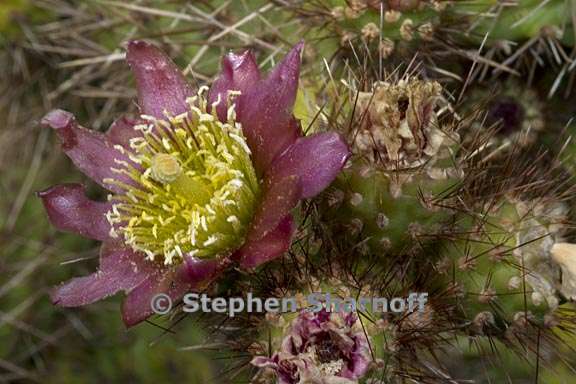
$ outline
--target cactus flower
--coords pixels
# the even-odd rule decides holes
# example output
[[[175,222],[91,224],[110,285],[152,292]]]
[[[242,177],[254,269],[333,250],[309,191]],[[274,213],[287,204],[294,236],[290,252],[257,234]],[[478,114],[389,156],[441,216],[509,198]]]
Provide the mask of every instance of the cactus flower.
[[[270,357],[259,356],[254,358],[251,363],[257,367],[274,372],[280,384],[314,383],[329,384],[350,384],[355,383],[366,374],[372,361],[368,340],[356,313],[328,312],[324,310],[316,313],[303,310],[290,326],[282,342],[281,350]]]
[[[225,55],[221,73],[210,89],[194,90],[176,66],[161,50],[146,42],[132,41],[127,46],[127,60],[136,78],[141,116],[134,120],[120,117],[104,135],[81,127],[71,113],[56,109],[45,116],[41,123],[54,129],[61,141],[63,150],[80,170],[110,192],[106,202],[89,200],[80,184],[57,185],[40,193],[50,221],[60,230],[71,231],[102,242],[99,270],[91,275],[75,278],[56,288],[51,297],[59,306],[72,307],[85,305],[122,291],[127,293],[122,310],[124,321],[129,327],[151,316],[150,300],[160,292],[178,301],[188,290],[201,289],[212,281],[231,263],[248,270],[281,255],[288,249],[294,229],[291,211],[301,199],[310,198],[325,188],[342,168],[348,156],[348,147],[336,133],[320,133],[304,138],[299,123],[292,114],[298,83],[302,43],[296,45],[268,75],[262,78],[251,52]]]

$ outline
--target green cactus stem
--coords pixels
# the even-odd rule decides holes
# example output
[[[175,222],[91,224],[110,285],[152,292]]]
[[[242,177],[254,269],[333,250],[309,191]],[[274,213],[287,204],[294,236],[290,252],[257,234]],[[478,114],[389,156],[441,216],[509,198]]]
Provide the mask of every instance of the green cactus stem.
[[[375,253],[387,248],[401,249],[408,242],[421,235],[430,235],[434,233],[434,226],[439,225],[451,212],[443,207],[444,200],[463,175],[454,154],[460,140],[452,127],[444,127],[440,121],[442,98],[439,83],[410,78],[394,82],[376,83],[372,92],[360,92],[357,102],[354,128],[349,134],[355,156],[350,165],[334,183],[325,200],[325,219],[334,226],[338,232],[353,243],[364,243]]]

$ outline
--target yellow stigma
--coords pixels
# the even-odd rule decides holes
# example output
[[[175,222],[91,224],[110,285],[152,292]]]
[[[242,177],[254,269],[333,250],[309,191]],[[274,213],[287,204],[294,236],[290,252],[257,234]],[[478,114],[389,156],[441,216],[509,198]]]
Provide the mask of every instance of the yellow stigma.
[[[236,121],[233,106],[228,110],[228,121],[222,124],[214,114],[207,113],[202,89],[197,96],[189,100],[190,112],[177,116],[167,116],[166,121],[143,115],[147,123],[135,127],[142,135],[130,141],[129,157],[135,165],[121,162],[115,171],[130,176],[132,181],[129,185],[116,180],[107,180],[123,189],[125,193],[111,196],[114,205],[106,217],[114,227],[112,235],[121,235],[134,250],[145,253],[149,259],[161,261],[166,264],[180,263],[186,253],[204,259],[230,253],[242,245],[260,193],[259,184],[250,157],[250,152],[240,126]]]
[[[163,153],[160,153],[155,155],[152,159],[151,165],[152,175],[154,179],[162,183],[169,183],[175,181],[182,172],[182,169],[176,157],[172,155]]]

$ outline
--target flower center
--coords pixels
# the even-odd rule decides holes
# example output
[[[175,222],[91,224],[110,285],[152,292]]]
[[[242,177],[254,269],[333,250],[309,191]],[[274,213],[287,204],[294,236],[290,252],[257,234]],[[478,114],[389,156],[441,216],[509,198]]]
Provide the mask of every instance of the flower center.
[[[316,344],[309,346],[306,352],[306,355],[310,356],[312,360],[316,365],[318,369],[323,375],[332,376],[340,374],[345,365],[344,361],[341,357],[341,353],[338,347],[329,337]]]
[[[250,152],[240,126],[236,121],[233,105],[228,111],[228,121],[222,124],[214,114],[207,113],[207,103],[202,94],[204,87],[196,97],[189,99],[190,112],[177,116],[167,116],[166,121],[143,115],[148,123],[135,126],[142,136],[131,139],[129,149],[117,148],[122,151],[126,151],[133,164],[118,161],[119,169],[113,169],[118,173],[129,175],[132,182],[127,184],[117,180],[108,180],[123,189],[124,193],[111,196],[113,206],[106,216],[113,226],[112,235],[116,237],[120,234],[133,249],[145,253],[149,259],[162,261],[166,264],[181,263],[185,254],[203,258],[210,258],[229,253],[242,245],[248,225],[251,221],[260,191],[258,180],[250,158]]]
[[[316,346],[316,355],[320,363],[328,363],[338,359],[340,355],[340,351],[338,347],[332,340],[329,336],[319,342]]]
[[[495,101],[490,105],[488,118],[490,123],[501,123],[498,133],[502,135],[510,135],[519,131],[522,129],[526,113],[522,105],[514,100],[512,97],[505,96]]]

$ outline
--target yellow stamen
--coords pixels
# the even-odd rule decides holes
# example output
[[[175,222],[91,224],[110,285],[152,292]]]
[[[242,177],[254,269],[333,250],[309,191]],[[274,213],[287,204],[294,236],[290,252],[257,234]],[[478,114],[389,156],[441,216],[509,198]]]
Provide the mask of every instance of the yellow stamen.
[[[221,123],[216,116],[206,112],[206,101],[200,92],[198,96],[189,100],[190,108],[189,113],[161,120],[148,116],[141,117],[149,123],[135,127],[142,136],[132,139],[127,153],[135,165],[118,163],[120,173],[129,175],[133,182],[129,184],[111,180],[114,184],[123,189],[125,193],[112,196],[113,208],[106,215],[115,230],[133,249],[144,253],[148,259],[171,264],[181,263],[185,254],[192,254],[197,257],[212,258],[232,251],[243,243],[247,228],[252,218],[260,191],[259,184],[240,125],[234,121],[235,116],[232,106],[228,112],[229,122]]]

